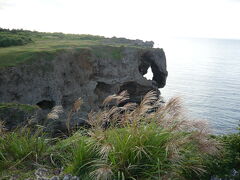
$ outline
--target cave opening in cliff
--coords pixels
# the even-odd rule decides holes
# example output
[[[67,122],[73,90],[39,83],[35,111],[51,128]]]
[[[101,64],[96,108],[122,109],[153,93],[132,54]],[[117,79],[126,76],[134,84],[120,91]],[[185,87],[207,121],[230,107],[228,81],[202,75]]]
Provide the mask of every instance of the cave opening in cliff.
[[[36,105],[40,107],[40,108],[45,110],[50,109],[52,109],[55,105],[55,101],[49,100],[43,100],[39,102],[36,104]]]
[[[103,102],[103,101],[108,95],[112,94],[112,87],[111,85],[104,82],[97,82],[96,89],[95,87],[94,93],[98,96],[98,100],[99,102]]]
[[[129,92],[130,99],[123,103],[123,104],[129,102],[140,103],[144,95],[148,92],[154,89],[151,88],[153,87],[145,86],[144,86],[133,81],[129,81],[131,82],[127,82],[121,85],[118,93],[119,93],[123,91],[127,90],[128,94]]]
[[[141,55],[139,69],[140,74],[142,74],[142,76],[148,80],[153,80],[154,76],[152,67],[153,63],[152,65],[152,59],[151,54],[150,54],[147,52],[145,52],[145,53]]]
[[[153,68],[149,67],[146,74],[143,75],[143,77],[144,77],[148,80],[152,80],[153,78],[153,74],[152,69]]]
[[[148,52],[143,53],[140,58],[139,71],[142,76],[149,80],[155,81],[158,88],[164,87],[166,80],[166,75],[162,72],[161,71],[158,66],[154,60],[155,58],[152,52],[146,51]]]

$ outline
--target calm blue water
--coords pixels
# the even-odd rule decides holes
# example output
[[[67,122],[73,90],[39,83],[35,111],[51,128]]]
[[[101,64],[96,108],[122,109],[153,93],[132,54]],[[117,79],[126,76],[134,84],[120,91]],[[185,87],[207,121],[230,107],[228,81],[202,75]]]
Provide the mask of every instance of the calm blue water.
[[[163,48],[166,54],[167,60],[167,66],[169,73],[166,86],[161,90],[162,96],[167,99],[174,96],[178,96],[182,97],[184,104],[190,115],[194,118],[208,120],[209,124],[213,128],[213,132],[219,134],[236,132],[237,125],[240,123],[240,40],[201,39],[174,39],[160,42],[156,45]]]

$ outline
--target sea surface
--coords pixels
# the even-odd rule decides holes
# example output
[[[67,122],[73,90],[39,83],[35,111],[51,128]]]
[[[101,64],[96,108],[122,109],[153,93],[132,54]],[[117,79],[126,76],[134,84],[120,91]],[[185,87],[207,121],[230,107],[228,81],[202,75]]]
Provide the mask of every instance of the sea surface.
[[[224,134],[237,132],[236,129],[240,123],[240,40],[212,39],[207,39],[180,38],[176,39],[170,39],[162,41],[158,40],[156,46],[164,48],[167,60],[167,67],[169,74],[166,86],[161,90],[163,98],[168,99],[175,96],[180,96],[186,109],[192,118],[197,119],[202,119],[208,121],[215,134]]]

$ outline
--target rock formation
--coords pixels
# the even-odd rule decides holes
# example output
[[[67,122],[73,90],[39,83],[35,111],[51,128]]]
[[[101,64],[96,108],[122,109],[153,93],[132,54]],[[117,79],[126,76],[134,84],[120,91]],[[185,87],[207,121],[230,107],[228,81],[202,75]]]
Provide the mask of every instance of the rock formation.
[[[163,50],[156,48],[118,47],[113,47],[107,46],[95,46],[88,48],[71,49],[62,51],[55,56],[53,60],[44,59],[44,57],[37,59],[30,63],[21,64],[14,67],[7,67],[0,69],[0,103],[14,102],[33,105],[37,105],[44,110],[50,110],[57,105],[61,105],[65,109],[69,109],[73,103],[77,98],[82,97],[84,104],[81,109],[80,114],[84,117],[91,110],[97,110],[101,105],[103,99],[109,95],[126,90],[129,92],[131,99],[137,102],[140,101],[144,94],[151,90],[157,90],[165,86],[167,74],[166,65],[166,58]],[[145,74],[150,66],[154,75],[152,80],[148,80],[142,76]]]

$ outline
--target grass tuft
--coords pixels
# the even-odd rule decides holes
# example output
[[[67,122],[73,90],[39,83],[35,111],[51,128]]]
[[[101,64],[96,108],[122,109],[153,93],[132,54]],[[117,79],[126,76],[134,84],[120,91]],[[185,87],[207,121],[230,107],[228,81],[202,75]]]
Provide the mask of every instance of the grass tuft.
[[[156,104],[158,100],[157,93],[151,90],[143,99],[139,105],[126,104],[122,107],[116,106],[121,102],[127,100],[128,96],[126,92],[115,95],[109,96],[104,102],[105,109],[98,112],[90,114],[88,122],[91,126],[87,138],[82,139],[86,143],[78,147],[79,149],[74,150],[72,154],[78,154],[83,151],[83,147],[88,147],[94,152],[87,162],[79,158],[75,158],[74,163],[70,163],[70,167],[79,167],[81,170],[84,166],[84,172],[88,172],[89,178],[94,177],[100,179],[115,179],[119,177],[119,174],[126,179],[145,179],[150,178],[154,179],[179,178],[183,178],[187,177],[189,173],[199,176],[205,173],[205,168],[203,165],[203,155],[216,154],[218,145],[214,140],[210,139],[205,129],[207,129],[203,122],[200,127],[199,122],[193,122],[187,119],[182,112],[180,100],[177,98],[172,99],[167,103],[156,108]],[[71,168],[70,172],[77,175],[81,175],[79,169]],[[79,160],[80,166],[76,163],[75,159]],[[115,107],[112,105],[114,100]],[[108,126],[104,126],[107,122]]]
[[[42,130],[37,130],[33,133],[29,128],[23,127],[25,128],[18,129],[13,132],[5,132],[1,133],[0,140],[0,172],[1,172],[7,169],[9,170],[17,168],[21,168],[30,167],[36,163],[37,163],[42,160],[41,159],[43,155],[46,151],[48,146],[47,147],[47,142],[42,133]]]

